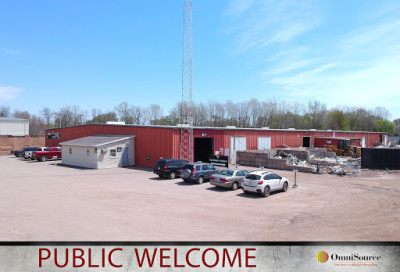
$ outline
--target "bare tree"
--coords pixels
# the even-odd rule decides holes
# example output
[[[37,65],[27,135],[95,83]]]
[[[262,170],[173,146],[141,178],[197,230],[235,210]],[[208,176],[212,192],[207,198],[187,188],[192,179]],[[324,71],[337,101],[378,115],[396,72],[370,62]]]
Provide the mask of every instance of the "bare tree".
[[[387,120],[391,117],[389,116],[391,116],[389,111],[384,107],[376,107],[374,111],[375,115],[378,118],[376,119]]]
[[[46,125],[43,119],[37,116],[33,115],[32,114],[30,118],[29,127],[30,135],[35,137],[38,136],[44,136],[45,134]]]
[[[223,104],[219,103],[216,103],[215,108],[216,120],[215,118],[216,124],[216,126],[226,126],[226,110]]]
[[[224,105],[218,102],[214,101],[209,101],[206,106],[207,110],[207,125],[210,126],[218,127],[225,126],[225,114],[226,110]]]
[[[238,126],[238,114],[236,106],[231,100],[227,100],[225,104],[227,118],[226,120],[228,125],[233,126]]]
[[[127,124],[133,124],[133,118],[131,109],[128,103],[127,102],[121,102],[115,109],[117,112],[121,121],[125,122]]]
[[[150,123],[154,125],[159,125],[161,121],[163,115],[163,111],[160,105],[155,104],[151,104],[148,109],[149,115]]]
[[[77,125],[81,124],[85,122],[84,118],[84,114],[80,108],[80,107],[76,105],[72,106],[68,105],[68,106],[63,107],[58,111],[53,114],[56,116],[55,122],[57,126],[58,125],[62,127],[65,126],[70,126]]]
[[[208,123],[208,116],[207,111],[208,113],[207,107],[202,103],[198,103],[200,104],[194,105],[193,114],[193,122],[194,126],[206,126]]]
[[[172,125],[175,125],[181,122],[181,103],[177,103],[170,111],[169,113],[169,117]]]
[[[14,110],[14,114],[13,112],[14,117],[18,118],[27,119],[29,120],[31,116],[29,112],[28,111],[24,111]]]
[[[149,112],[148,114],[148,109],[140,106],[131,106],[129,109],[132,117],[133,119],[133,123],[135,124],[144,125],[148,120]]]
[[[46,123],[46,127],[49,128],[50,126],[51,120],[53,116],[53,113],[51,109],[47,107],[43,107],[40,113],[41,113],[41,114],[44,118]]]
[[[240,102],[236,104],[236,106],[238,113],[238,126],[243,128],[245,127],[249,127],[250,121],[250,112],[249,103],[247,102]]]
[[[310,118],[310,122],[311,128],[318,129],[322,129],[323,127],[324,119],[326,118],[327,114],[327,110],[326,105],[318,101],[309,101],[308,106],[308,114]]]
[[[80,124],[85,123],[85,113],[81,110],[79,106],[75,105],[72,106],[73,118],[73,125],[76,125]]]
[[[95,118],[96,120],[96,117],[100,116],[102,112],[101,109],[97,109],[93,108],[91,111],[92,121],[94,123],[96,123]]]
[[[0,106],[0,117],[8,117],[10,114],[10,107],[6,106]]]
[[[259,116],[260,118],[261,112],[261,108],[260,104],[258,100],[254,98],[252,98],[248,103],[248,105],[250,109],[250,117],[251,115],[250,121],[250,125],[253,127],[257,127],[258,121]]]

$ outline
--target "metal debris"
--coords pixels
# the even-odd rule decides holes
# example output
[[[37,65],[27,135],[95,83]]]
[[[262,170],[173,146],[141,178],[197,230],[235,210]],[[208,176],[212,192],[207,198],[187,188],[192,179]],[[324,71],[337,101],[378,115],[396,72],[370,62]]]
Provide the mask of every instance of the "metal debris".
[[[288,153],[287,153],[283,151],[278,151],[274,158],[279,159],[287,159],[288,163],[288,164],[293,165],[309,167],[313,165],[310,164],[306,162],[308,161],[303,161],[298,159],[295,155]]]

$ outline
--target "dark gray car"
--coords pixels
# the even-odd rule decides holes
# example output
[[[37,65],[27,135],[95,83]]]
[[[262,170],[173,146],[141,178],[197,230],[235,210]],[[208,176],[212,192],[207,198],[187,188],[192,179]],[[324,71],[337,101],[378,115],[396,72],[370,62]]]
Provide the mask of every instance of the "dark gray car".
[[[233,190],[237,190],[241,186],[242,180],[248,173],[248,171],[246,170],[232,169],[225,169],[218,172],[220,173],[215,174],[211,177],[210,184],[214,185],[218,187],[229,188]]]
[[[217,173],[219,170],[215,168],[212,164],[200,162],[195,162],[197,163],[188,163],[183,166],[180,176],[185,182],[192,181],[196,182],[198,184],[202,184],[205,180],[209,180],[213,174]]]

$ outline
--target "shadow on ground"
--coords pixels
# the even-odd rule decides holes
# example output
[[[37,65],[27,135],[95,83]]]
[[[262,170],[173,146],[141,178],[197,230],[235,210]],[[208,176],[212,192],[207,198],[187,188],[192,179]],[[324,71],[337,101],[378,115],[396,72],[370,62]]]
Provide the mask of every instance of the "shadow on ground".
[[[237,195],[237,196],[245,198],[254,199],[269,199],[267,198],[272,197],[276,194],[280,192],[271,192],[269,196],[268,197],[264,197],[260,194],[254,193],[249,193],[247,194],[243,192],[242,192],[238,194]]]
[[[215,186],[213,187],[206,188],[208,189],[206,190],[217,192],[230,192],[233,191],[228,188],[222,188]]]

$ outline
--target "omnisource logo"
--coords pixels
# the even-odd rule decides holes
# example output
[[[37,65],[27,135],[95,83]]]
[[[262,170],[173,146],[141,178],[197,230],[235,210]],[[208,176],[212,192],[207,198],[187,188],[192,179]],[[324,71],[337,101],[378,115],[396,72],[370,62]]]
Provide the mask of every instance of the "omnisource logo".
[[[382,256],[370,255],[363,255],[356,253],[349,254],[347,255],[343,255],[335,253],[329,255],[328,253],[324,251],[320,251],[317,255],[317,260],[321,263],[326,263],[330,259],[332,263],[333,261],[334,266],[378,266],[378,262],[382,260]]]
[[[378,261],[383,257],[379,256],[362,255],[356,254],[358,253],[347,255],[339,255],[335,253],[333,254],[331,254],[331,260],[334,261]]]

